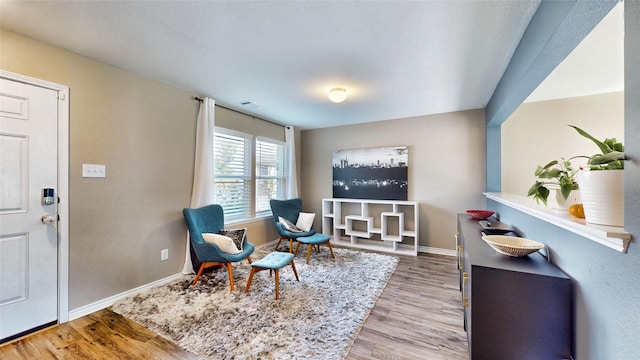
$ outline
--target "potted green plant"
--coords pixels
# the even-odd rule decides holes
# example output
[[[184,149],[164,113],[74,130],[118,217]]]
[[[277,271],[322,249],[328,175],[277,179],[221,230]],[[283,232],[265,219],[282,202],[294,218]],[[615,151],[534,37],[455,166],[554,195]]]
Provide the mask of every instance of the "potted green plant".
[[[602,152],[589,156],[576,156],[579,157],[587,158],[590,170],[619,170],[624,169],[624,145],[616,140],[616,138],[606,138],[603,142],[597,139],[578,127],[572,125],[568,125],[575,129],[580,135],[593,141],[599,148]]]
[[[569,125],[576,130],[579,134],[595,143],[601,152],[590,156],[578,156],[589,159],[587,165],[577,173],[577,178],[580,188],[586,222],[600,225],[623,226],[624,218],[624,146],[614,138],[607,138],[602,142],[578,127]]]
[[[566,160],[562,157],[560,161],[554,160],[543,166],[538,166],[534,173],[538,180],[532,185],[528,191],[528,196],[533,197],[539,204],[540,200],[546,207],[548,197],[552,189],[558,190],[559,197],[557,197],[558,201],[561,206],[566,202],[572,192],[579,189],[579,186],[576,177],[577,170],[572,167],[570,160]]]

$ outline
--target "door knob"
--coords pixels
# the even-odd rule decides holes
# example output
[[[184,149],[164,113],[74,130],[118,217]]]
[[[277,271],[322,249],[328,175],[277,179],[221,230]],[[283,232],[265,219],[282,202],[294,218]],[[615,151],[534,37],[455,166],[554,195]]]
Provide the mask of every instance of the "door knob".
[[[56,222],[56,217],[52,215],[48,214],[46,214],[41,217],[41,219],[42,223],[47,224],[52,224]]]

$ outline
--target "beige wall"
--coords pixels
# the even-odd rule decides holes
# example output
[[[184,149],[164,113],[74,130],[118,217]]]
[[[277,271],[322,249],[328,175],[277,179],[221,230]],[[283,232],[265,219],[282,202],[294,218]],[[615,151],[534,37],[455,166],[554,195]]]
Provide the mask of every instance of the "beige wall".
[[[70,200],[69,309],[74,309],[179,272],[183,267],[186,231],[181,210],[189,204],[192,184],[195,126],[198,104],[192,98],[194,94],[154,81],[2,29],[0,33],[0,68],[9,71],[65,85],[70,87]],[[252,242],[259,244],[277,237],[271,219],[236,225],[248,228],[248,235]],[[82,163],[106,164],[107,179],[90,179],[81,177]],[[160,262],[160,250],[169,249],[169,260]]]
[[[553,160],[563,157],[567,159],[577,155],[590,155],[600,152],[594,143],[580,135],[567,125],[571,124],[579,127],[601,140],[605,137],[614,137],[622,142],[624,138],[624,92],[611,93],[579,97],[522,104],[502,126],[502,168],[501,179],[503,192],[526,196],[528,189],[535,181],[534,172],[538,165],[543,166]],[[574,159],[571,164],[581,165],[585,163],[585,159]],[[550,195],[550,207],[554,201]]]
[[[302,131],[300,143],[302,160],[301,177],[303,203],[306,210],[317,213],[315,227],[321,230],[321,198],[332,198],[332,151],[339,150],[405,145],[409,146],[409,189],[408,200],[420,202],[420,227],[419,242],[422,247],[454,250],[453,236],[456,225],[456,214],[470,208],[484,208],[484,199],[481,194],[485,188],[485,125],[484,110],[467,111],[386,121],[357,125]]]
[[[72,310],[176,273],[182,269],[186,236],[181,210],[189,204],[192,182],[195,126],[198,104],[192,98],[194,94],[154,81],[2,29],[0,33],[0,69],[70,86],[70,253],[69,306]],[[455,230],[455,213],[474,207],[484,207],[480,193],[484,190],[484,117],[482,109],[463,112],[381,122],[370,124],[299,132],[297,157],[301,197],[316,213],[321,214],[320,198],[331,197],[331,151],[339,149],[408,145],[410,150],[410,199],[421,202],[421,246],[453,249],[452,235]],[[278,237],[270,217],[232,227],[247,227],[250,240],[257,246]],[[107,179],[88,179],[81,176],[82,163],[103,164],[107,165]],[[169,249],[170,260],[160,262],[160,249]],[[269,124],[264,131],[274,131]]]
[[[267,121],[262,120],[247,114],[242,113],[222,107],[215,107],[215,125],[228,129],[269,138],[285,142],[284,131],[284,127]]]

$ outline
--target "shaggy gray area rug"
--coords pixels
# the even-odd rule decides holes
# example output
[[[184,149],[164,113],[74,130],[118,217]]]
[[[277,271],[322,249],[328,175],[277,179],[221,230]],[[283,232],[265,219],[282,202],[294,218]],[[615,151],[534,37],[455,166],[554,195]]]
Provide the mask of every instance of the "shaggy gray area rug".
[[[297,283],[290,265],[280,270],[280,300],[275,300],[274,278],[266,271],[256,272],[248,294],[244,293],[250,269],[247,261],[233,264],[235,291],[230,293],[227,270],[222,269],[203,275],[196,286],[188,287],[194,275],[186,276],[169,284],[145,291],[117,302],[112,307],[113,311],[128,317],[205,359],[340,359],[345,357],[398,262],[397,257],[344,249],[334,249],[336,259],[331,258],[326,246],[318,254],[314,249],[309,266],[305,262],[305,247],[294,260],[300,279]],[[257,249],[251,257],[255,261],[265,256],[271,249],[263,248]]]

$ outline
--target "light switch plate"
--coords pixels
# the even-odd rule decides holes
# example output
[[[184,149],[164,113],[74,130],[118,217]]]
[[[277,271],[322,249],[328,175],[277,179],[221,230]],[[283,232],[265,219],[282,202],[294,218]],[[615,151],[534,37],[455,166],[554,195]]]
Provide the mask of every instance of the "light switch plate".
[[[106,178],[106,165],[92,164],[83,164],[82,167],[82,176],[85,178]]]

